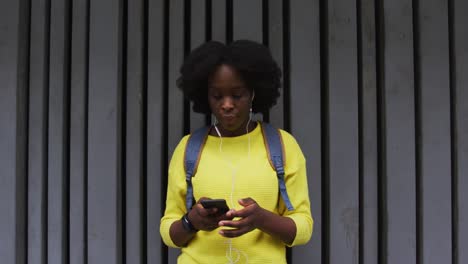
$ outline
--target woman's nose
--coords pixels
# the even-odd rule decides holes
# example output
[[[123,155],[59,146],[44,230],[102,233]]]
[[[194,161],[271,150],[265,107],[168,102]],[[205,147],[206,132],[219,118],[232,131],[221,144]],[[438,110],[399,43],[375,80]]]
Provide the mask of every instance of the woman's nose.
[[[233,108],[234,107],[233,100],[229,97],[225,97],[222,102],[221,106],[223,110],[229,110]]]

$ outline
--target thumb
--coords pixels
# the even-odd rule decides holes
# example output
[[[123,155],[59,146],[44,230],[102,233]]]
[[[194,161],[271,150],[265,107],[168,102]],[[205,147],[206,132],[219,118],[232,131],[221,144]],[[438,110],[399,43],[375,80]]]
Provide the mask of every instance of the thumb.
[[[257,202],[253,199],[249,197],[247,198],[240,199],[239,201],[238,201],[240,205],[242,205],[244,207],[251,205],[256,203]]]

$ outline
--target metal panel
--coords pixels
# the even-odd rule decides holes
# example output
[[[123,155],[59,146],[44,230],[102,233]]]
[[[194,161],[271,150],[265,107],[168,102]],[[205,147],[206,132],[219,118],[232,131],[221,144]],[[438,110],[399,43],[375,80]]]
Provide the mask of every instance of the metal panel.
[[[47,111],[48,91],[49,33],[49,14],[50,7],[48,1],[31,1],[31,26],[30,41],[36,44],[30,46],[29,110],[28,139],[28,215],[27,219],[28,223],[28,247],[27,262],[31,264],[37,264],[46,263],[46,245],[47,236],[46,232],[47,206],[47,138]]]
[[[88,212],[88,260],[89,264],[102,263],[122,263],[122,228],[121,223],[122,219],[121,210],[122,203],[121,198],[121,106],[121,40],[122,18],[121,1],[90,1],[89,81],[88,166],[88,184],[87,188],[88,196],[87,204]]]
[[[168,144],[167,155],[170,157],[182,136],[183,136],[184,114],[183,94],[181,90],[176,87],[176,81],[179,76],[179,69],[183,61],[184,51],[184,4],[183,0],[173,0],[169,2],[169,41],[168,90],[168,128]],[[177,256],[180,254],[180,250],[176,249],[169,249],[169,263],[176,263]]]
[[[168,133],[169,137],[168,152],[170,156],[183,135],[183,95],[181,90],[176,85],[176,81],[180,74],[179,70],[184,58],[184,49],[183,51],[184,43],[184,5],[183,0],[170,1],[169,14],[170,19],[169,24],[169,63],[168,68],[169,74],[168,85],[169,93],[168,104],[169,108],[168,112],[169,116],[168,121],[169,119]]]
[[[164,121],[165,116],[164,105],[164,61],[164,27],[165,15],[164,0],[149,1],[148,6],[148,41],[147,48],[148,56],[146,77],[147,76],[147,129],[146,133],[147,137],[146,159],[147,161],[146,168],[147,172],[146,197],[147,204],[146,211],[146,246],[147,258],[146,263],[165,263],[166,250],[163,250],[163,244],[160,237],[159,230],[159,224],[165,201],[162,199],[166,192],[166,187],[164,183],[167,176],[166,165],[166,143],[164,137],[166,127]]]
[[[247,39],[259,42],[262,42],[262,0],[238,1],[233,0],[233,40],[243,39]]]
[[[421,253],[418,257],[421,263],[429,264],[444,263],[452,263],[452,237],[451,232],[452,228],[451,207],[452,198],[451,191],[451,175],[450,98],[450,81],[449,70],[448,7],[447,2],[432,0],[418,6],[417,19],[419,28],[418,39],[418,79],[419,127],[420,134],[419,143],[420,165],[418,172],[420,179],[419,186],[421,190],[419,206],[422,210],[419,223],[421,232],[420,245]]]
[[[228,37],[227,26],[232,25],[232,21],[227,21],[228,17],[227,14],[229,3],[227,3],[227,0],[211,0],[211,25],[210,25],[212,33],[211,40],[218,41],[224,43],[228,42]],[[231,3],[232,5],[232,1],[228,1]],[[231,38],[233,36],[228,36]],[[212,120],[209,121],[212,122]]]
[[[30,32],[30,1],[20,1],[19,9],[18,34],[18,47],[16,55],[17,61],[16,67],[17,71],[16,104],[16,150],[10,154],[14,154],[16,159],[15,192],[15,228],[16,236],[15,240],[16,252],[16,264],[22,264],[27,263],[27,210],[28,206],[27,203],[28,167],[28,122],[29,72],[29,62]]]
[[[310,198],[315,224],[311,243],[292,249],[292,263],[468,263],[467,245],[468,189],[468,124],[467,33],[466,0],[428,2],[404,0],[382,1],[361,0],[357,1],[237,1],[227,0],[92,1],[22,0],[0,2],[0,124],[0,211],[0,255],[3,263],[175,263],[179,250],[168,251],[160,239],[159,223],[164,207],[168,160],[183,133],[205,124],[205,116],[184,109],[182,94],[175,84],[184,53],[211,38],[223,42],[229,39],[248,38],[267,44],[284,71],[284,88],[277,106],[270,112],[270,121],[277,126],[290,130],[298,141],[307,159]]]
[[[69,1],[51,1],[50,36],[50,53],[49,84],[48,129],[48,159],[47,216],[47,263],[65,263],[68,258],[67,238],[68,220],[67,213],[68,207],[67,201],[68,185],[68,123],[69,119],[68,112],[69,80],[68,51],[67,40],[68,9]]]
[[[362,264],[371,264],[378,263],[378,247],[379,243],[378,216],[378,144],[377,93],[376,58],[376,49],[375,4],[373,0],[364,0],[359,2],[359,29],[358,34],[360,46],[360,58],[359,84],[360,94],[360,167],[361,179],[360,192],[362,205],[360,203],[360,229],[361,233],[360,250],[360,260],[362,260]]]
[[[263,39],[263,23],[262,0],[241,1],[237,1],[233,0],[232,3],[233,4],[232,9],[232,41],[243,39],[252,40],[257,42],[262,43]],[[264,116],[260,113],[258,113],[252,119],[262,121]]]
[[[456,251],[454,258],[456,264],[468,263],[468,226],[468,133],[468,51],[468,18],[465,11],[468,10],[468,1],[460,0],[454,0],[452,14],[454,15],[453,20],[453,45],[452,70],[454,79],[452,79],[454,87],[453,91],[455,97],[453,101],[454,133],[454,143],[453,147],[454,157],[454,168],[455,184],[454,189],[456,189],[455,204],[454,210],[456,211],[456,225],[454,231]]]
[[[290,115],[291,131],[300,145],[307,162],[309,192],[312,213],[314,220],[314,229],[311,241],[308,245],[293,248],[292,253],[293,263],[325,263],[322,259],[322,232],[323,227],[322,206],[322,160],[321,151],[322,147],[321,138],[321,91],[320,62],[321,58],[320,47],[319,0],[290,1],[290,27],[285,29],[284,35],[290,33],[290,65],[285,61],[285,74],[290,74],[290,101],[285,103],[290,104]]]
[[[268,1],[268,45],[271,51],[273,57],[276,61],[281,69],[284,70],[283,61],[283,7],[283,1],[277,0]],[[280,92],[281,94],[278,99],[277,103],[270,111],[270,117],[269,122],[275,126],[275,127],[284,128],[284,97],[285,90],[284,86]]]
[[[87,181],[87,124],[88,76],[88,48],[89,4],[88,0],[80,0],[78,1],[73,1],[72,26],[71,42],[73,43],[71,49],[71,82],[70,93],[71,97],[70,104],[70,182],[69,193],[70,198],[69,217],[69,254],[70,264],[85,264],[87,257],[86,229],[87,213],[86,203],[87,195],[86,191]]]
[[[412,1],[406,0],[393,0],[383,2],[383,29],[382,44],[385,48],[380,50],[383,54],[383,88],[384,106],[382,119],[384,132],[382,136],[383,154],[384,200],[383,247],[382,257],[387,258],[385,263],[416,263],[416,185],[415,150],[414,87],[412,26]]]
[[[212,40],[220,41],[221,42],[225,42],[227,37],[226,34],[226,0],[211,0],[212,6],[212,14],[211,12],[212,20],[211,26],[212,28],[212,37],[211,35]]]
[[[26,252],[24,249],[23,216],[21,212],[24,206],[20,196],[25,190],[21,188],[25,175],[21,173],[21,163],[18,158],[22,157],[21,141],[22,137],[19,124],[23,118],[20,104],[26,104],[20,97],[21,82],[20,77],[24,77],[22,73],[23,68],[20,53],[24,52],[21,44],[23,29],[22,20],[30,21],[28,18],[22,17],[24,5],[22,1],[1,1],[0,6],[0,33],[1,37],[0,44],[0,78],[2,85],[0,92],[0,121],[1,125],[0,132],[0,211],[3,215],[0,219],[0,255],[3,263],[24,263],[24,256]]]
[[[329,222],[329,238],[330,244],[329,259],[330,263],[358,263],[359,253],[359,183],[358,108],[357,64],[356,13],[356,2],[347,0],[328,1],[328,70],[328,127],[328,140],[329,154],[328,158],[329,182]]]
[[[127,41],[126,74],[126,102],[125,127],[122,128],[126,130],[125,137],[125,169],[125,201],[125,238],[124,242],[126,263],[143,263],[143,235],[144,231],[143,226],[143,196],[144,192],[143,163],[143,140],[142,136],[143,120],[143,97],[146,96],[143,77],[145,79],[144,64],[144,22],[145,17],[144,10],[144,0],[130,1],[127,4],[127,15],[128,17],[127,28],[122,29],[127,31],[126,41]]]
[[[206,38],[206,1],[192,1],[190,7],[191,5],[191,12],[190,19],[191,17],[190,28],[190,35],[191,39],[185,41],[190,41],[190,49],[193,49],[205,42]],[[200,127],[205,125],[205,115],[198,113],[193,112],[190,105],[190,132]]]

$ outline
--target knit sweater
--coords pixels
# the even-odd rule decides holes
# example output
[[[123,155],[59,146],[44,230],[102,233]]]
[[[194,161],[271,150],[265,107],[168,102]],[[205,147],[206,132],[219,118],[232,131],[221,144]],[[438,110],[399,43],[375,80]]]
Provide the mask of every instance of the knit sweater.
[[[285,206],[278,191],[278,182],[276,174],[269,162],[260,124],[248,134],[235,137],[220,137],[209,136],[203,149],[197,171],[192,180],[195,200],[201,197],[216,198],[225,198],[230,208],[243,209],[237,201],[242,198],[252,197],[259,206],[276,214],[291,218],[296,224],[296,236],[291,246],[305,244],[310,239],[313,228],[313,220],[311,216],[307,182],[305,159],[295,139],[287,132],[280,130],[284,146],[285,160],[285,180],[290,200],[294,207],[294,211],[288,211]],[[187,245],[182,248],[182,252],[178,259],[179,264],[206,263],[215,264],[238,260],[236,263],[273,263],[277,264],[286,263],[285,252],[285,243],[257,229],[236,238],[229,239],[218,234],[219,228],[212,231],[199,231]],[[184,136],[174,151],[170,164],[165,215],[161,218],[160,233],[165,244],[172,247],[177,247],[171,239],[169,231],[171,224],[180,219],[186,211],[185,202],[187,188],[185,179],[184,160],[184,154],[188,136]]]

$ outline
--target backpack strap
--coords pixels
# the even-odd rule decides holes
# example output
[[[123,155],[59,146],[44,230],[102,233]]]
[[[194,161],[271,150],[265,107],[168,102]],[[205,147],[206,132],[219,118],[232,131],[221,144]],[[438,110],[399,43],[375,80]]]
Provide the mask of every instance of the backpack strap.
[[[290,211],[294,210],[288,195],[286,188],[284,176],[284,161],[283,144],[281,136],[279,131],[269,124],[262,122],[262,131],[270,163],[276,172],[278,180],[280,194],[289,212]]]
[[[193,194],[192,177],[195,175],[198,165],[203,147],[206,141],[210,127],[209,126],[196,129],[189,137],[185,150],[184,159],[184,163],[186,175],[187,188],[186,199],[186,203],[187,211],[190,211],[193,203],[194,198]]]

